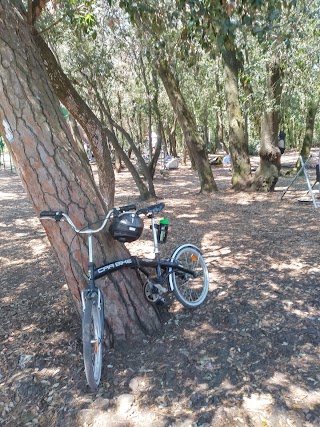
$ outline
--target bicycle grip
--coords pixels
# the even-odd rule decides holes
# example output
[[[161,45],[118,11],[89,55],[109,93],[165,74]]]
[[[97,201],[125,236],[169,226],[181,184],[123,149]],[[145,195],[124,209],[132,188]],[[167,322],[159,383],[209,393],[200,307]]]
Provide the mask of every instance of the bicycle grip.
[[[60,221],[62,218],[63,217],[62,212],[56,211],[41,211],[40,214],[40,219],[43,218],[51,219],[51,218],[57,221]]]
[[[132,204],[130,205],[122,206],[118,208],[117,209],[122,212],[130,211],[135,210],[136,210],[136,205]]]

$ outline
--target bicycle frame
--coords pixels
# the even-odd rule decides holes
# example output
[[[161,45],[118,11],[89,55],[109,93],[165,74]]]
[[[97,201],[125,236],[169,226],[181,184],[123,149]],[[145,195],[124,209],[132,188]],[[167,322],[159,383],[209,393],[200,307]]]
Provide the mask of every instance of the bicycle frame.
[[[112,273],[125,267],[140,270],[148,278],[151,274],[144,268],[151,268],[155,269],[157,278],[161,281],[163,280],[163,271],[167,273],[166,279],[173,273],[177,271],[196,277],[195,271],[189,269],[173,261],[176,252],[175,251],[170,260],[160,260],[157,232],[157,228],[153,211],[145,215],[152,220],[151,226],[153,238],[155,259],[139,258],[134,256],[120,260],[114,261],[98,267],[95,266],[93,256],[93,235],[103,229],[114,211],[123,209],[128,210],[135,209],[135,205],[131,205],[120,208],[114,208],[110,210],[104,219],[102,225],[98,228],[94,230],[90,229],[81,230],[77,228],[70,217],[66,214],[62,212],[46,211],[41,212],[40,218],[53,219],[59,221],[64,217],[76,233],[88,235],[88,255],[89,261],[88,265],[89,275],[89,286],[81,292],[81,296],[83,304],[87,294],[91,296],[93,292],[98,293],[98,303],[100,309],[101,295],[100,291],[95,284],[95,280]],[[169,286],[172,292],[174,290],[170,279]],[[177,248],[181,249],[184,245]],[[188,245],[189,247],[194,245]]]
[[[194,271],[186,268],[176,263],[169,260],[158,260],[145,258],[141,258],[133,256],[128,258],[108,263],[98,268],[94,268],[93,273],[93,279],[95,280],[121,269],[125,267],[130,268],[141,270],[146,276],[150,275],[143,268],[155,268],[156,270],[160,269],[159,278],[161,275],[161,269],[167,270],[170,268],[174,271],[178,270],[184,273],[189,274],[195,277],[196,275]]]
[[[154,268],[156,271],[158,279],[161,277],[161,271],[164,270],[168,272],[168,275],[177,270],[195,277],[196,275],[194,271],[186,268],[170,260],[160,260],[157,236],[157,232],[154,215],[151,218],[152,223],[151,227],[153,236],[155,259],[141,258],[133,256],[121,260],[113,261],[99,267],[95,267],[93,260],[93,254],[92,233],[88,234],[89,262],[89,289],[96,289],[95,280],[105,276],[125,267],[140,270],[148,277],[150,274],[144,268]],[[173,287],[169,281],[170,290],[173,291]]]

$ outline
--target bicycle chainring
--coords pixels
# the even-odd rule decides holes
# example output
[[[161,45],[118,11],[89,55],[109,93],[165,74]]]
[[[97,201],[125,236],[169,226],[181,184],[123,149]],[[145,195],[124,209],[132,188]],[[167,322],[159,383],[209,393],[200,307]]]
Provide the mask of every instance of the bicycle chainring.
[[[144,288],[144,294],[147,300],[151,303],[155,304],[161,297],[160,293],[158,292],[157,288],[155,288],[153,283],[148,280],[147,280],[144,285],[143,290]]]

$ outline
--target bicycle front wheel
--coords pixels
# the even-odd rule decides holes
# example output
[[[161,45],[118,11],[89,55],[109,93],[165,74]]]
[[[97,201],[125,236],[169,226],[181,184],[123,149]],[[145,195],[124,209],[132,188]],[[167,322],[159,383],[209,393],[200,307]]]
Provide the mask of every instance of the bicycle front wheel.
[[[198,308],[205,300],[207,296],[209,287],[209,280],[208,269],[199,249],[195,246],[191,245],[182,245],[174,252],[171,258],[172,262],[176,263],[183,268],[193,271],[194,274],[187,273],[178,269],[172,269],[169,278],[171,287],[178,301],[187,308],[192,309]]]
[[[87,382],[91,389],[93,391],[97,390],[100,382],[102,369],[102,362],[104,327],[103,297],[100,291],[90,295],[89,293],[84,300],[84,306],[82,319],[83,353],[85,371]]]

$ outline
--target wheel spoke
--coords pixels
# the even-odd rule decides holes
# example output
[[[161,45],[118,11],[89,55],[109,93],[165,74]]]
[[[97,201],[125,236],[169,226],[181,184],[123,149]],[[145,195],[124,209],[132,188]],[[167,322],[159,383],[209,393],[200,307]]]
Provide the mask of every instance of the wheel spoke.
[[[103,328],[103,302],[98,304],[97,296],[95,297],[87,298],[83,318],[83,351],[85,370],[87,381],[92,390],[96,390],[100,382],[102,366],[102,350]]]
[[[209,280],[208,279],[208,273],[207,268],[200,252],[194,246],[182,246],[181,249],[176,251],[173,260],[179,264],[182,267],[189,270],[193,270],[195,274],[182,273],[180,270],[173,272],[171,280],[176,297],[182,304],[189,308],[195,308],[202,304],[207,296]]]

